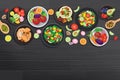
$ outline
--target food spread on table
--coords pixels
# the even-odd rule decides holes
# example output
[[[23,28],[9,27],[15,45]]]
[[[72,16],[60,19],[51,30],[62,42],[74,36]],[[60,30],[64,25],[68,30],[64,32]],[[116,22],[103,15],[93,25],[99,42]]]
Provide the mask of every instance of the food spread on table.
[[[94,9],[90,8],[85,8],[81,9],[81,6],[77,6],[75,10],[72,10],[72,8],[68,6],[64,6],[60,7],[57,11],[51,8],[48,9],[48,10],[41,6],[35,6],[28,11],[27,19],[30,25],[36,29],[34,33],[32,31],[33,28],[29,27],[31,26],[24,26],[22,25],[16,29],[15,33],[15,37],[10,34],[10,30],[11,32],[14,31],[10,29],[14,29],[13,26],[10,27],[10,25],[16,24],[15,27],[16,26],[23,23],[26,19],[26,14],[25,9],[24,9],[20,7],[14,7],[14,8],[10,10],[7,8],[6,8],[3,10],[4,14],[2,14],[0,22],[0,31],[4,37],[5,42],[10,43],[14,37],[16,38],[15,40],[20,42],[23,43],[28,43],[31,41],[32,37],[36,40],[38,40],[42,39],[45,44],[45,45],[54,46],[58,45],[59,44],[63,41],[65,41],[69,46],[76,45],[86,46],[89,41],[87,40],[89,39],[91,43],[92,44],[97,47],[100,47],[106,45],[111,37],[114,41],[118,41],[119,40],[119,36],[115,34],[116,33],[111,30],[116,26],[116,23],[120,21],[120,19],[119,18],[115,20],[110,20],[110,18],[114,17],[116,10],[117,9],[110,6],[105,6],[100,9],[100,16],[98,16],[96,11]],[[106,19],[106,21],[105,26],[101,27],[97,27],[98,20],[99,18]],[[48,24],[49,18],[49,17],[56,17],[55,19],[56,21],[62,23],[58,25],[57,23]],[[75,22],[71,22],[74,20],[75,20]],[[13,24],[8,25],[10,24],[8,23],[12,23]],[[73,16],[75,13],[75,17]],[[66,25],[61,25],[64,24]]]

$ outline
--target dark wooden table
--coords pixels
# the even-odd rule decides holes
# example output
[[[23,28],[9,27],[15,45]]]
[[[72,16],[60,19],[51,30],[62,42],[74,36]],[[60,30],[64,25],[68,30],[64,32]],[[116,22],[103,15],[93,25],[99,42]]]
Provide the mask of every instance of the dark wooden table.
[[[47,48],[41,41],[41,39],[36,40],[32,40],[30,44],[23,46],[18,45],[14,40],[10,43],[9,44],[4,42],[3,38],[5,37],[0,33],[0,71],[1,77],[0,75],[1,80],[7,80],[5,79],[14,80],[64,80],[120,80],[120,40],[119,40],[115,42],[111,37],[110,39],[108,43],[108,44],[103,47],[100,48],[94,47],[89,41],[87,45],[83,47],[79,45],[69,46],[64,42],[59,46],[56,48]],[[0,2],[0,10],[1,12],[6,8],[12,9],[13,7],[18,6],[23,7],[27,12],[31,8],[35,6],[42,6],[46,8],[47,9],[52,8],[56,10],[60,7],[64,5],[69,5],[72,9],[76,9],[78,5],[82,8],[88,7],[93,8],[94,8],[97,13],[99,13],[100,8],[105,5],[110,5],[116,8],[117,10],[113,19],[116,19],[120,17],[120,13],[119,0],[4,0]],[[112,30],[119,38],[120,32],[120,27],[119,29],[120,24],[119,24]],[[18,26],[16,26],[9,24],[11,29],[11,33],[9,34],[13,35],[15,30]],[[98,26],[100,26],[104,27],[105,21],[104,21],[100,19],[99,20]],[[50,19],[48,24],[52,23],[56,23],[54,19],[54,17],[50,16]],[[22,24],[28,24],[27,20]],[[35,28],[32,27],[32,28],[35,32]]]

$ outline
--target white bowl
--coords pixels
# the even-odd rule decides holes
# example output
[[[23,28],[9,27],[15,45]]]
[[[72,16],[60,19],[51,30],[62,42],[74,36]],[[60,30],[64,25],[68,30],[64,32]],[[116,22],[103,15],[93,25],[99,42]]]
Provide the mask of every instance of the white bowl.
[[[90,33],[90,38],[93,34],[91,34],[95,32],[93,31],[97,28],[99,28],[103,30],[103,32],[104,30],[107,36],[107,41],[102,44],[103,45],[95,44],[91,39],[91,37],[90,39],[91,43],[95,46],[100,47],[106,45],[109,40],[109,35],[106,29],[101,27],[97,27],[93,29]]]
[[[43,27],[48,23],[49,17],[47,10],[43,7],[39,6],[34,6],[36,7],[31,8],[28,13],[27,18],[30,25],[36,28],[40,28]],[[41,23],[37,25],[36,25],[29,21],[31,20],[29,20],[30,16],[29,18],[30,11],[34,10],[35,8],[39,8],[39,7],[43,9],[43,11],[45,11],[47,15],[47,19],[45,23]]]

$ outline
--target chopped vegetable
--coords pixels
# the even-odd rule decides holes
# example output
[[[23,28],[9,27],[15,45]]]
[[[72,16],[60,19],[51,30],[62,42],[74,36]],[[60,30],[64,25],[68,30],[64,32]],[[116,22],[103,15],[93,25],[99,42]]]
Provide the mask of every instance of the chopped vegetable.
[[[77,37],[79,35],[80,31],[81,30],[76,30],[72,32],[72,36],[75,37]]]
[[[34,38],[37,39],[40,37],[38,33],[34,33]]]
[[[68,31],[72,31],[72,28],[71,30],[67,24],[66,27],[67,32]]]
[[[43,36],[44,40],[49,44],[57,44],[61,42],[63,38],[63,32],[61,28],[59,26],[55,25],[49,25],[51,26],[47,26],[44,31]]]
[[[78,6],[76,10],[74,10],[75,13],[79,11],[80,10],[80,6]]]
[[[65,40],[67,43],[71,42],[71,38],[70,37],[66,37]]]

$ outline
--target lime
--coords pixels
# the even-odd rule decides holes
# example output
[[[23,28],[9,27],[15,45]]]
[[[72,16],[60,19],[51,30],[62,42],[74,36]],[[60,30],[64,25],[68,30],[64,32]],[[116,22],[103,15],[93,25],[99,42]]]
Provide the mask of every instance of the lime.
[[[7,42],[11,42],[12,38],[11,35],[6,35],[5,38],[6,43]]]

